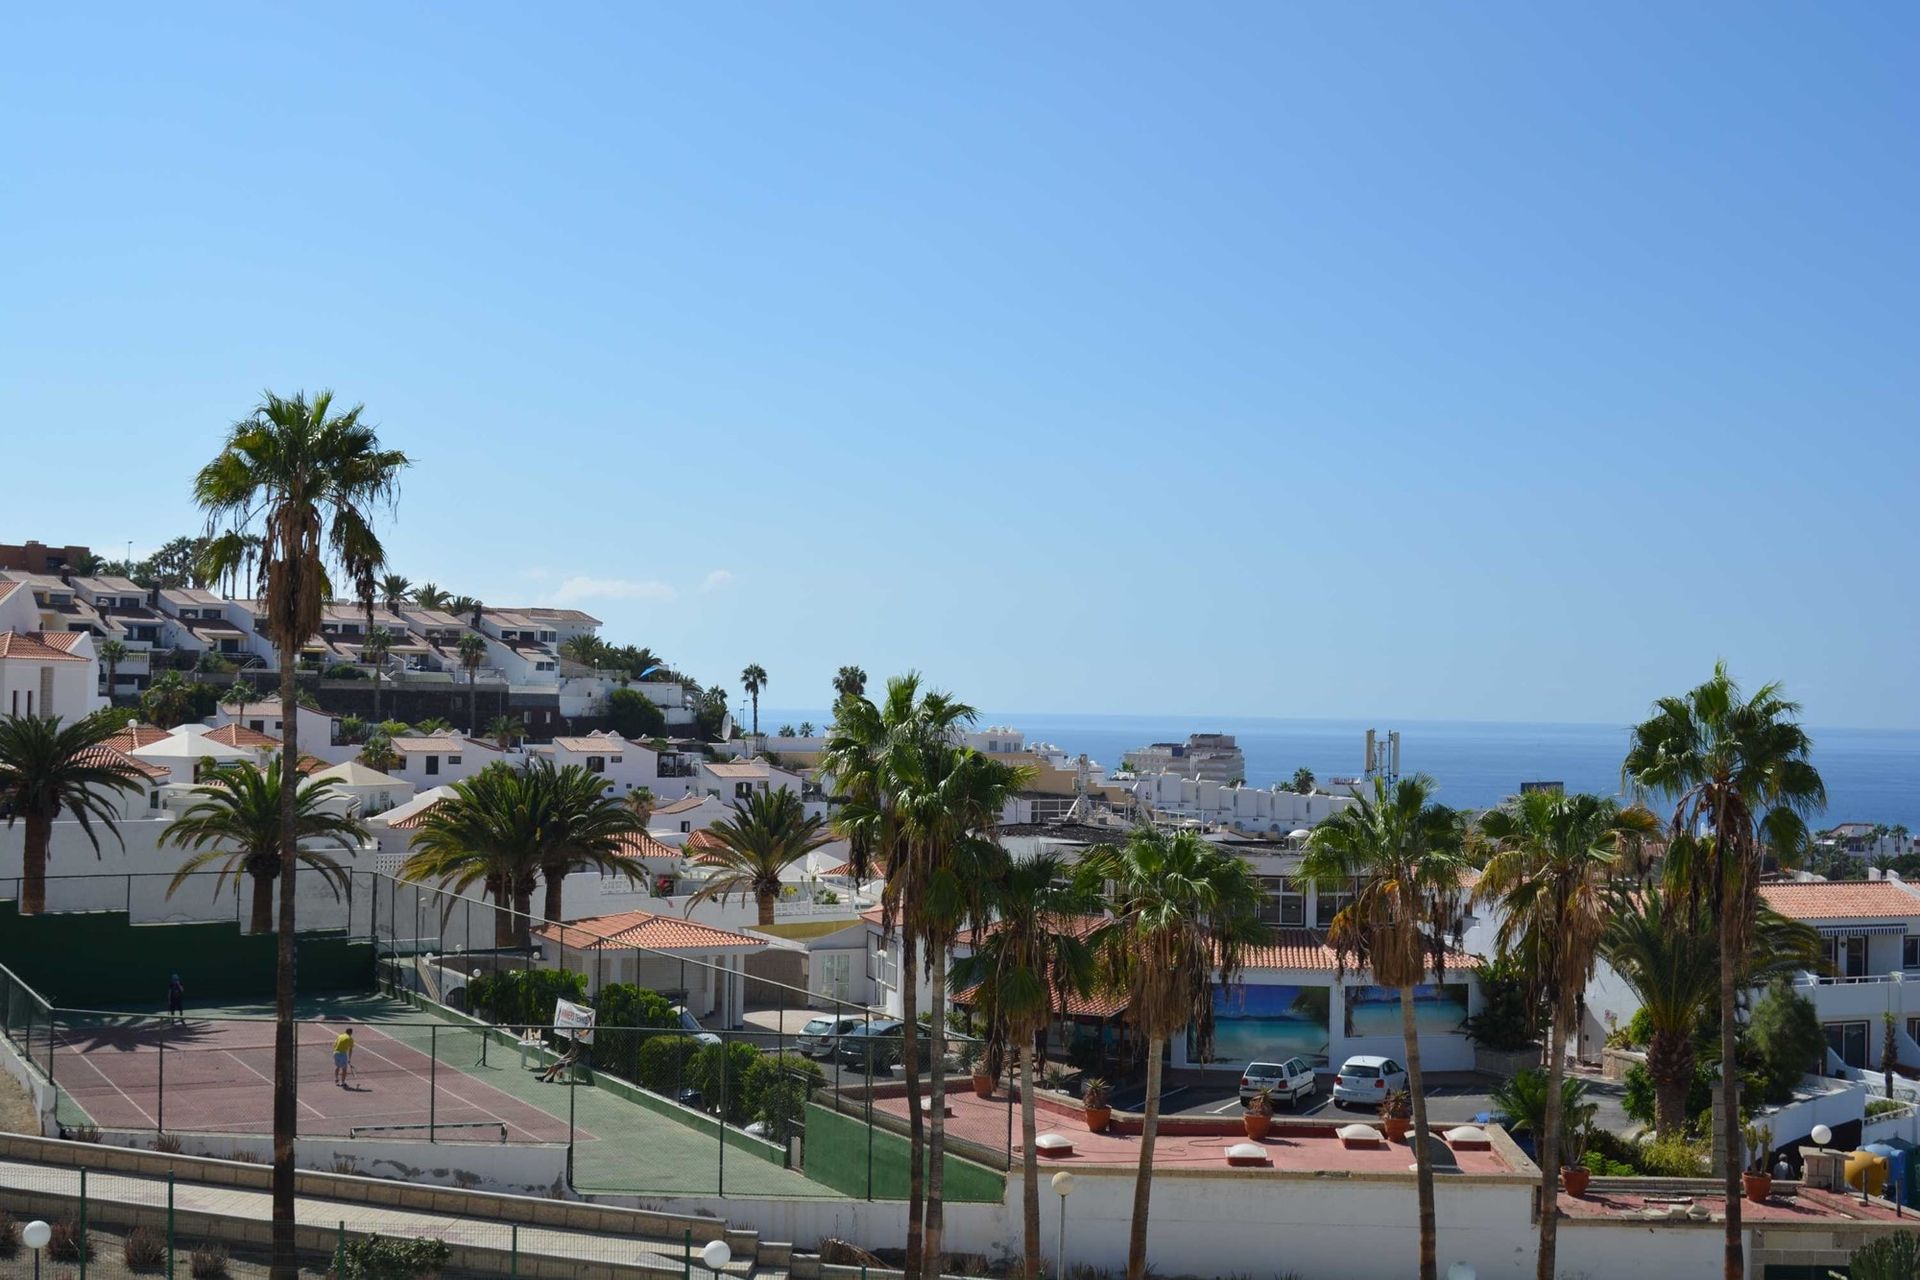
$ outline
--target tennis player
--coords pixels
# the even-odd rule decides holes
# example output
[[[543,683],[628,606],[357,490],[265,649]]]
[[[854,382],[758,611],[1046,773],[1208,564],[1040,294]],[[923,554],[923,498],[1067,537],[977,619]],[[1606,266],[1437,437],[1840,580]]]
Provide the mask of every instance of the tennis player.
[[[348,1073],[351,1068],[351,1060],[355,1045],[351,1027],[345,1027],[334,1043],[334,1062],[336,1083],[345,1088]]]

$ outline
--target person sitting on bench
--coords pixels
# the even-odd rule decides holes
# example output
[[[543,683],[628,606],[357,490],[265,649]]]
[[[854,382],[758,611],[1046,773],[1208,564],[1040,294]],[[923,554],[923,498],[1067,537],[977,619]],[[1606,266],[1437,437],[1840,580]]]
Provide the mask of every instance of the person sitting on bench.
[[[554,1061],[538,1078],[543,1082],[554,1082],[564,1071],[578,1060],[582,1048],[577,1041],[572,1043],[566,1053]]]

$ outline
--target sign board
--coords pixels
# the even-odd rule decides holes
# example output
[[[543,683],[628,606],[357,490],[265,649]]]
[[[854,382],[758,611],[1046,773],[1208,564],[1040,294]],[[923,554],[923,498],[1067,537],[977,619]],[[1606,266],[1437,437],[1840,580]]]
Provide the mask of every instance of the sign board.
[[[591,1044],[593,1040],[593,1031],[595,1020],[595,1012],[592,1008],[562,999],[557,999],[552,1025],[557,1033],[568,1035],[580,1044]]]

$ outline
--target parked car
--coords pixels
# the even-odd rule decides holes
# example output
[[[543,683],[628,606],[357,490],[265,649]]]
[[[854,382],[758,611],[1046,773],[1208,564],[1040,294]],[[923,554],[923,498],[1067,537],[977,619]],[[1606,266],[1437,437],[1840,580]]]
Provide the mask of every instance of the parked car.
[[[1313,1067],[1301,1057],[1292,1057],[1280,1062],[1253,1062],[1248,1064],[1239,1082],[1239,1099],[1247,1107],[1260,1089],[1267,1089],[1273,1101],[1296,1105],[1301,1098],[1313,1096],[1318,1091]]]
[[[841,1038],[866,1024],[865,1018],[840,1016],[823,1016],[809,1019],[797,1038],[797,1050],[804,1056],[823,1059],[831,1057]]]
[[[1373,1055],[1359,1055],[1348,1058],[1342,1065],[1332,1088],[1332,1100],[1336,1107],[1351,1107],[1376,1108],[1388,1092],[1407,1088],[1406,1071],[1391,1059]]]
[[[900,1038],[904,1024],[898,1019],[885,1019],[862,1024],[841,1037],[834,1051],[834,1060],[848,1066],[865,1068],[871,1075],[889,1071],[900,1055]]]
[[[677,1018],[682,1031],[703,1045],[717,1045],[723,1042],[720,1036],[706,1030],[694,1015],[684,1006],[673,1006],[670,1012]]]

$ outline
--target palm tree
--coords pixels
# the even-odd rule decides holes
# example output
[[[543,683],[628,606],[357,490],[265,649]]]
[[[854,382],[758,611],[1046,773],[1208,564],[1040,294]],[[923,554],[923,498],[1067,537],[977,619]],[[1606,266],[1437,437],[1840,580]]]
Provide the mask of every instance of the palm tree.
[[[814,736],[815,732],[815,725],[811,721],[803,720],[798,727],[797,732],[798,736],[804,738],[810,738]]]
[[[1355,802],[1312,830],[1301,867],[1301,877],[1321,892],[1353,890],[1351,901],[1334,916],[1327,936],[1342,974],[1351,962],[1372,970],[1376,982],[1399,990],[1404,1048],[1412,1103],[1420,1234],[1419,1271],[1420,1280],[1436,1280],[1436,1250],[1433,1175],[1428,1146],[1428,1120],[1414,1007],[1417,985],[1443,979],[1449,944],[1460,933],[1460,883],[1468,865],[1463,855],[1464,829],[1459,814],[1430,800],[1435,784],[1423,774],[1391,782],[1376,776],[1371,794],[1355,790]]]
[[[269,392],[253,413],[232,427],[222,451],[195,476],[195,499],[208,512],[210,528],[258,534],[266,588],[263,609],[267,634],[279,655],[281,701],[287,709],[298,706],[295,654],[318,629],[331,563],[363,594],[386,557],[372,523],[376,507],[394,502],[400,473],[409,463],[404,452],[382,448],[376,430],[361,422],[361,406],[336,414],[330,391],[307,398],[304,393],[288,399]],[[272,1280],[294,1280],[294,1140],[297,1104],[294,1073],[293,976],[295,928],[294,861],[298,844],[295,788],[282,787],[283,867],[280,883],[276,978]],[[283,759],[289,772],[298,768],[297,714],[283,716]],[[224,570],[232,560],[209,566]]]
[[[476,732],[478,723],[477,710],[477,674],[487,655],[487,646],[484,638],[476,632],[469,631],[461,636],[457,645],[457,653],[462,667],[467,674],[469,689],[469,732]]]
[[[117,754],[103,745],[122,728],[107,716],[90,716],[64,726],[59,717],[9,715],[0,721],[0,808],[5,810],[9,829],[17,818],[25,821],[19,914],[31,915],[45,912],[46,876],[53,822],[64,809],[77,823],[98,854],[100,846],[95,821],[122,843],[110,792],[138,790],[141,780]]]
[[[408,602],[412,585],[406,577],[393,573],[387,573],[380,578],[378,586],[381,597],[389,613],[399,614],[402,605]]]
[[[836,702],[839,698],[864,696],[868,676],[860,666],[848,664],[840,667],[832,682],[836,697]]]
[[[1296,769],[1291,780],[1291,788],[1296,794],[1307,795],[1313,792],[1316,781],[1315,774],[1310,769],[1303,766]]]
[[[1263,942],[1267,933],[1257,920],[1263,892],[1248,863],[1209,844],[1192,831],[1169,833],[1141,826],[1121,846],[1096,846],[1082,859],[1075,877],[1083,892],[1095,896],[1108,883],[1111,918],[1090,935],[1104,984],[1127,994],[1129,1013],[1146,1042],[1147,1074],[1140,1153],[1134,1193],[1127,1280],[1144,1278],[1154,1153],[1160,1114],[1164,1054],[1170,1037],[1192,1024],[1203,1061],[1211,1055],[1215,983],[1234,985],[1249,948]]]
[[[1024,1274],[1027,1280],[1037,1280],[1041,1265],[1040,1210],[1035,1102],[1036,1041],[1045,1034],[1051,1017],[1072,997],[1087,995],[1094,981],[1094,954],[1079,920],[1095,911],[1099,900],[1072,878],[1070,864],[1057,853],[1045,852],[1009,862],[1000,874],[987,882],[987,904],[994,921],[969,955],[955,959],[950,980],[954,993],[975,990],[974,1004],[986,1017],[990,1045],[1011,1045],[1017,1050],[1020,1069],[1024,1238]]]
[[[107,665],[106,690],[110,699],[114,690],[118,667],[130,654],[128,647],[118,639],[108,638],[99,647],[97,651],[99,659]]]
[[[490,720],[485,728],[485,734],[500,750],[505,751],[511,746],[514,739],[525,735],[528,727],[521,718],[508,715],[499,715]]]
[[[253,880],[249,932],[266,933],[273,929],[273,887],[285,864],[282,843],[282,760],[275,756],[264,769],[248,763],[215,772],[209,784],[194,788],[199,799],[170,824],[161,842],[198,850],[179,867],[167,890],[168,899],[197,872],[216,862],[222,864],[214,885],[215,898],[230,877],[236,885],[243,874]],[[300,781],[294,802],[298,839],[304,844],[329,841],[350,853],[368,833],[356,816],[332,804],[338,796],[331,779]],[[336,859],[309,847],[297,847],[295,860],[318,872],[339,893],[347,888],[348,872]]]
[[[153,679],[141,696],[141,712],[147,721],[159,727],[169,729],[194,718],[194,706],[197,684],[186,680],[178,671],[168,670]]]
[[[410,843],[412,851],[400,868],[400,879],[437,882],[457,895],[478,882],[495,904],[494,945],[501,950],[529,945],[531,895],[540,875],[543,850],[543,806],[530,775],[504,765],[494,765],[453,785],[453,794],[428,809]]]
[[[477,625],[476,615],[482,610],[483,604],[479,599],[465,595],[456,595],[447,602],[446,610],[453,615],[472,622]]]
[[[632,810],[610,794],[604,779],[578,764],[557,769],[544,759],[528,771],[528,782],[544,809],[540,863],[544,892],[544,921],[562,924],[565,877],[574,870],[591,870],[624,876],[631,881],[645,881],[645,866],[625,853],[627,840],[645,829]]]
[[[752,703],[752,723],[754,736],[758,738],[758,701],[760,693],[767,683],[767,672],[759,664],[753,663],[744,668],[740,677],[745,691]]]
[[[399,767],[401,760],[399,753],[393,746],[391,736],[385,730],[377,729],[369,733],[357,757],[358,762],[369,768],[388,773]]]
[[[649,788],[640,785],[625,794],[624,803],[635,815],[641,829],[645,829],[658,800]]]
[[[379,626],[370,627],[367,640],[363,648],[363,655],[372,667],[373,693],[373,717],[377,722],[380,718],[380,689],[383,670],[395,638],[389,629]]]
[[[607,642],[592,634],[583,633],[569,638],[560,644],[560,651],[562,655],[584,666],[599,667],[610,655],[610,647]]]
[[[1502,952],[1521,955],[1533,997],[1546,1002],[1549,1012],[1544,1120],[1536,1135],[1542,1181],[1536,1280],[1556,1280],[1557,1212],[1561,1151],[1561,1083],[1565,1076],[1565,1044],[1604,941],[1614,897],[1608,886],[1622,845],[1643,844],[1658,832],[1658,822],[1645,808],[1626,809],[1592,794],[1563,795],[1536,790],[1482,816],[1478,835],[1492,848],[1475,896],[1504,908],[1496,942]]]
[[[733,816],[714,822],[707,830],[719,847],[703,857],[715,870],[688,902],[688,913],[697,901],[726,901],[732,895],[750,896],[756,901],[759,926],[774,925],[776,902],[782,886],[781,872],[831,840],[822,818],[807,814],[799,797],[791,789],[752,792],[735,803]]]
[[[1718,922],[1723,1124],[1726,1201],[1723,1269],[1726,1280],[1740,1280],[1744,1272],[1741,1214],[1743,1154],[1736,1129],[1739,1089],[1736,1008],[1739,966],[1758,910],[1758,877],[1768,856],[1784,861],[1797,859],[1810,841],[1806,819],[1826,805],[1825,785],[1810,759],[1811,741],[1796,720],[1800,707],[1782,696],[1779,684],[1769,684],[1745,698],[1721,661],[1710,679],[1683,695],[1659,699],[1648,719],[1635,728],[1622,776],[1641,794],[1659,794],[1673,801],[1672,834],[1711,835],[1711,840],[1675,841],[1666,868],[1681,899],[1707,903]]]
[[[219,705],[230,710],[231,714],[238,716],[247,705],[257,700],[258,692],[249,680],[242,678],[233,681],[219,696]]]
[[[415,589],[413,597],[414,603],[422,609],[445,611],[451,597],[443,590],[431,583],[426,583]]]

